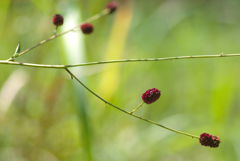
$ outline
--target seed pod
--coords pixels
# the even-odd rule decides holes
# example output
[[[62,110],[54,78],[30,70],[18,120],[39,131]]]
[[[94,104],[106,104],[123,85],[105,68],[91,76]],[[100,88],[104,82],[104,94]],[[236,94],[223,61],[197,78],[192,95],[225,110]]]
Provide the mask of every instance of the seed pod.
[[[81,27],[80,27],[83,33],[85,34],[89,34],[93,32],[93,25],[89,23],[84,23],[86,24],[81,25]]]
[[[118,4],[118,2],[114,1],[110,2],[106,5],[106,9],[107,8],[110,10],[109,14],[113,13],[117,8]]]
[[[55,26],[59,26],[63,25],[63,16],[59,14],[55,14],[52,20],[52,21]]]
[[[200,136],[199,143],[204,146],[214,147],[212,148],[214,148],[219,146],[220,142],[220,138],[215,135],[213,136],[207,133],[202,133]]]
[[[157,90],[159,89],[154,88],[147,90],[144,94],[143,92],[142,99],[146,104],[150,104],[153,103],[160,98],[161,94],[161,91]]]

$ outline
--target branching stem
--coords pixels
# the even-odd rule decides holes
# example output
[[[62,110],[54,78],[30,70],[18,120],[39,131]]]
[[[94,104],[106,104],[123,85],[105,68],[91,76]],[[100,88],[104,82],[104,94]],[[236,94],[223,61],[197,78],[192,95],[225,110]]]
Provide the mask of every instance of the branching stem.
[[[59,34],[56,34],[56,30],[54,31],[54,35],[49,38],[44,40],[20,53],[19,54],[12,57],[7,60],[0,60],[0,64],[15,65],[32,67],[43,68],[49,68],[64,69],[70,74],[72,79],[74,78],[75,79],[86,89],[101,100],[107,105],[107,104],[129,115],[137,118],[150,123],[161,127],[174,132],[195,138],[199,139],[199,137],[197,136],[186,133],[172,129],[162,125],[155,122],[141,117],[133,114],[133,112],[137,110],[138,108],[142,106],[143,103],[141,104],[135,109],[131,112],[128,112],[108,102],[95,93],[82,83],[73,73],[68,70],[69,67],[75,67],[82,66],[95,65],[106,64],[115,63],[132,62],[136,62],[155,61],[174,60],[178,59],[207,58],[229,57],[231,57],[240,56],[240,53],[234,54],[224,54],[222,53],[218,55],[203,55],[183,56],[174,57],[156,58],[136,59],[130,59],[114,60],[104,61],[94,62],[84,63],[65,65],[54,65],[36,64],[28,63],[14,62],[15,58],[16,58],[41,45],[47,42],[72,31],[75,29],[80,27],[80,25],[86,22],[90,22],[110,13],[110,9],[104,9],[103,11],[90,18],[83,22],[77,25],[70,29]]]
[[[139,106],[132,111],[131,114],[134,112],[144,104],[144,102],[142,102]]]
[[[16,56],[15,55],[14,59],[22,55],[35,48],[36,47],[37,47],[45,43],[58,37],[68,33],[72,31],[76,28],[79,28],[81,24],[85,23],[86,22],[91,22],[97,19],[98,19],[103,16],[108,14],[111,11],[108,9],[104,9],[104,10],[88,19],[81,23],[68,30],[63,32],[59,34],[56,34],[56,32],[54,32],[54,35],[49,38],[44,40],[33,46],[20,53]],[[13,59],[14,58],[9,58],[8,61],[12,61]]]
[[[155,122],[141,117],[133,114],[130,112],[128,112],[108,102],[95,93],[86,86],[71,72],[66,68],[65,69],[71,76],[72,77],[78,81],[82,86],[94,95],[105,103],[129,115],[142,120],[150,123],[161,127],[174,132],[188,136],[190,136],[190,137],[199,139],[199,136],[197,136],[186,133],[172,129],[162,125]]]

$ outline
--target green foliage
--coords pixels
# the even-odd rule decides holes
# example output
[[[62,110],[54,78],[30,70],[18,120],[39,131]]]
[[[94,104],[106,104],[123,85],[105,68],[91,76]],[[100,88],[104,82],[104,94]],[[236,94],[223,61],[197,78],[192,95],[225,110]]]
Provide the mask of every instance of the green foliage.
[[[240,57],[232,58],[195,59],[154,62],[143,62],[99,65],[71,68],[78,78],[86,83],[88,87],[108,101],[130,112],[142,102],[141,96],[147,89],[156,88],[162,91],[161,98],[153,104],[143,106],[134,113],[138,115],[176,129],[197,135],[206,132],[219,136],[222,141],[218,149],[211,149],[200,145],[196,139],[177,134],[129,116],[105,104],[78,84],[62,69],[47,69],[13,66],[1,64],[2,75],[0,79],[0,160],[6,161],[17,160],[37,160],[69,161],[90,160],[96,161],[107,160],[115,161],[122,160],[151,160],[174,161],[178,160],[213,161],[240,160],[238,140],[239,133],[240,109],[239,93],[240,87],[239,63]],[[239,40],[240,2],[236,0],[228,1],[197,1],[183,0],[177,1],[139,0],[137,1],[122,1],[121,7],[126,9],[108,17],[104,17],[94,22],[94,32],[87,37],[78,32],[68,33],[75,35],[76,39],[70,39],[65,35],[36,48],[18,58],[17,61],[46,64],[65,64],[97,61],[113,59],[150,58],[190,55],[202,55],[240,52]],[[51,21],[55,12],[76,17],[72,27],[88,16],[92,16],[105,8],[106,0],[72,1],[39,1],[10,1],[4,0],[5,5],[0,5],[0,59],[5,60],[11,57],[18,42],[21,41],[22,51],[51,36],[55,28]],[[10,81],[10,77],[20,71],[24,73],[23,78]],[[106,82],[105,77],[110,68],[113,73]],[[57,32],[63,31],[64,25]],[[120,12],[125,14],[119,16]]]

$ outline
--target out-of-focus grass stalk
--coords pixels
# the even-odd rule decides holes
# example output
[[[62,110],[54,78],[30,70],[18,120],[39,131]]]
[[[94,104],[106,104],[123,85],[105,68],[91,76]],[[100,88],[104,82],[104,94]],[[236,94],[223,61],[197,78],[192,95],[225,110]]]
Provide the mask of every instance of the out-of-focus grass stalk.
[[[24,71],[20,70],[15,70],[6,81],[2,87],[0,91],[0,119],[2,119],[4,117],[8,110],[15,97],[23,86],[28,82],[28,76]]]
[[[121,6],[118,10],[116,14],[112,28],[110,32],[110,35],[105,55],[104,54],[104,58],[105,60],[114,59],[121,59],[124,52],[125,46],[127,39],[128,34],[130,27],[132,21],[133,13],[134,0],[129,0],[131,1],[122,1]],[[114,64],[102,73],[98,91],[101,91],[103,97],[109,100],[114,94],[118,88],[119,84],[120,72],[120,64]]]
[[[6,25],[6,24],[5,20],[6,21],[9,9],[10,8],[11,0],[4,0],[0,1],[0,19],[2,23],[0,23],[0,40],[2,40],[4,39],[1,39],[2,33],[5,32],[4,29],[4,25]]]
[[[80,90],[79,91],[79,86],[77,82],[73,81],[71,81],[71,89],[74,94],[74,99],[76,111],[76,115],[78,119],[78,124],[80,125],[78,129],[79,130],[81,134],[80,138],[86,155],[80,159],[91,161],[92,160],[91,143],[92,138],[90,137],[92,136],[90,131],[91,128],[88,122],[87,107],[86,91]],[[70,63],[82,62],[86,62],[86,52],[85,47],[84,36],[85,35],[81,34],[70,33],[63,37],[62,36],[63,43],[62,41],[62,46],[64,50],[64,58],[62,59],[66,58],[65,62]],[[71,6],[68,11],[66,15],[66,25],[62,28],[63,30],[68,27],[71,26],[77,22],[74,22],[80,19],[81,19],[81,14],[79,8],[74,6]],[[75,68],[74,72],[78,73],[82,73],[84,69],[80,68]],[[85,77],[83,82],[87,83],[87,81]],[[86,157],[85,159],[83,158]]]

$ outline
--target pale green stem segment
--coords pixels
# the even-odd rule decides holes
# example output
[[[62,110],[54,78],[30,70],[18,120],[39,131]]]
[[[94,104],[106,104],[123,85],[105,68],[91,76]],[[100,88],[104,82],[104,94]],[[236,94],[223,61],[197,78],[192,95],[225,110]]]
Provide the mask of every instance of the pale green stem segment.
[[[57,25],[54,31],[54,35],[56,36],[56,32],[57,32],[58,25]]]
[[[107,104],[127,114],[137,118],[143,120],[152,124],[154,124],[161,127],[174,132],[188,136],[190,136],[190,137],[199,139],[199,136],[197,136],[186,133],[172,129],[162,125],[155,122],[141,117],[133,114],[122,109],[108,102],[95,93],[86,86],[71,72],[66,68],[65,69],[71,76],[71,78],[73,78],[77,80],[82,86],[94,95]]]
[[[159,58],[155,58],[137,59],[128,59],[114,60],[104,61],[94,62],[84,63],[65,65],[51,65],[39,64],[25,63],[17,62],[13,62],[6,60],[0,60],[0,64],[6,64],[15,65],[26,66],[42,68],[65,68],[83,66],[95,65],[106,64],[115,63],[132,62],[139,62],[154,61],[158,61],[173,60],[186,59],[190,59],[195,58],[193,59],[202,58],[210,58],[227,57],[233,57],[240,56],[240,53],[236,54],[232,54],[208,55],[201,55],[185,56],[171,57]]]
[[[143,105],[144,102],[142,102],[139,106],[132,111],[131,114],[134,112]]]
[[[59,34],[56,34],[56,32],[54,32],[54,35],[47,39],[42,41],[35,45],[31,47],[20,53],[16,56],[13,58],[9,58],[8,61],[12,61],[16,58],[35,48],[36,47],[41,45],[47,42],[56,38],[72,31],[74,31],[75,28],[79,28],[82,24],[87,22],[91,22],[97,19],[98,19],[103,16],[109,14],[110,10],[108,9],[104,9],[104,10],[90,18],[81,23],[66,31]]]

